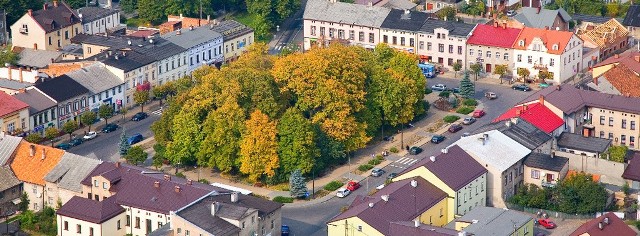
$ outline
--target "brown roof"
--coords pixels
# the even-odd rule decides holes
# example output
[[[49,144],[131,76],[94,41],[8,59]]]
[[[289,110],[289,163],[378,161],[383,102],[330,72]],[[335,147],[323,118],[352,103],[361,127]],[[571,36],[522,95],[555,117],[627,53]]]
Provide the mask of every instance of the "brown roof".
[[[52,63],[47,66],[47,68],[41,69],[38,71],[44,73],[52,77],[56,77],[74,71],[81,69],[81,68],[89,66],[95,63],[94,61],[85,61],[87,62],[83,62],[61,63]]]
[[[21,181],[45,186],[45,182],[44,178],[58,163],[65,152],[62,150],[46,146],[30,143],[22,140],[20,144],[16,149],[15,156],[10,166],[17,178]],[[31,146],[35,150],[34,155],[31,155]]]
[[[622,176],[625,179],[640,181],[640,152],[635,152],[632,159],[628,161],[628,164]]]
[[[593,29],[589,30],[579,33],[579,37],[585,41],[590,42],[597,46],[601,48],[605,47],[609,44],[615,42],[619,38],[628,36],[629,32],[626,28],[615,19],[612,18],[608,21],[604,23],[597,25]]]
[[[96,201],[89,199],[76,196],[73,196],[70,200],[61,207],[55,212],[59,215],[65,216],[73,218],[98,224],[100,224],[112,218],[125,211],[126,210],[116,203],[114,197],[110,197],[101,201]]]
[[[190,26],[198,27],[199,26],[203,26],[209,24],[210,22],[209,20],[205,19],[194,18],[179,16],[168,15],[168,21],[180,21],[182,22],[182,26],[183,28],[187,28]]]
[[[624,64],[619,64],[610,69],[603,74],[604,78],[623,95],[628,96],[636,97],[640,97],[640,77]]]
[[[514,49],[526,50],[532,42],[535,37],[541,39],[544,45],[547,49],[547,53],[553,54],[562,55],[566,47],[573,36],[573,32],[553,30],[534,28],[525,27],[521,32],[516,40],[513,45]],[[524,45],[522,46],[518,43],[522,40],[524,41]],[[554,50],[553,46],[557,44],[558,48],[557,50]]]
[[[613,213],[609,212],[597,218],[587,222],[582,225],[572,233],[571,232],[570,236],[579,236],[585,234],[592,236],[633,236],[637,235],[635,231],[628,226],[624,221],[619,218]],[[606,217],[608,220],[609,224],[603,223]],[[599,228],[599,223],[602,223],[602,229]]]
[[[146,38],[148,37],[159,33],[159,31],[153,30],[139,30],[137,31],[132,33],[127,36],[129,36],[133,37]]]
[[[80,22],[79,18],[76,14],[67,4],[62,1],[58,1],[56,5],[52,4],[48,5],[45,2],[46,6],[43,10],[33,11],[32,16],[33,18],[46,32],[50,32],[64,28],[74,24],[79,24]]]
[[[11,114],[15,112],[19,112],[21,110],[26,109],[30,106],[29,105],[12,96],[7,94],[8,93],[0,92],[0,117],[2,117],[6,115]]]

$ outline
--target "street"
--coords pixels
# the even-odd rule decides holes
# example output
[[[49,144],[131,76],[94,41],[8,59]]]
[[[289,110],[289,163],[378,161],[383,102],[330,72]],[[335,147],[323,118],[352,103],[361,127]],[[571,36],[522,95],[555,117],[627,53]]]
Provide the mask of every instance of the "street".
[[[449,146],[456,141],[466,132],[471,132],[481,126],[487,124],[532,92],[525,92],[513,90],[506,82],[502,85],[494,83],[486,83],[478,82],[476,85],[476,93],[475,98],[484,104],[484,109],[487,114],[472,124],[465,127],[456,133],[444,133],[447,139],[440,144],[427,143],[421,146],[425,151],[417,155],[408,155],[404,157],[399,157],[392,155],[386,158],[394,162],[382,169],[387,172],[381,177],[368,177],[364,180],[360,182],[362,187],[344,198],[339,198],[335,197],[325,202],[311,205],[299,206],[284,205],[283,210],[283,224],[290,225],[292,235],[327,235],[326,222],[338,214],[343,206],[347,206],[352,202],[356,195],[364,195],[368,194],[369,190],[384,183],[386,176],[390,173],[399,173],[411,165],[416,163],[421,160],[438,154],[442,148]],[[435,84],[443,84],[450,88],[459,87],[460,74],[457,79],[437,77],[426,81],[429,87]],[[490,100],[484,98],[484,92],[493,91],[499,95],[498,99]],[[424,119],[414,123],[414,129],[427,126],[428,122]],[[432,116],[439,111],[432,106],[429,112],[429,116]],[[434,98],[439,93],[435,91],[427,98]],[[498,80],[491,78],[482,78],[481,80]],[[400,142],[397,136],[395,142]],[[434,99],[427,99],[431,101]]]
[[[303,35],[302,29],[303,25],[302,16],[304,12],[304,8],[306,5],[306,0],[301,0],[301,7],[291,16],[283,22],[277,27],[277,31],[274,38],[269,43],[269,54],[277,55],[281,52],[283,48],[292,45],[299,44],[300,50],[302,49]]]

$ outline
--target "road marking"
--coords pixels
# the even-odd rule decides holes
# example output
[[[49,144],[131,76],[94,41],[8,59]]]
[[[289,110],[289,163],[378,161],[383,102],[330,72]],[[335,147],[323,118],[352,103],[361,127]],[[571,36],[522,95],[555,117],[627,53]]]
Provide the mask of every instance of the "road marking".
[[[403,157],[398,160],[394,162],[396,162],[404,165],[410,165],[418,161],[415,159],[410,158],[406,157]]]
[[[163,109],[158,109],[158,110],[151,112],[151,113],[155,115],[159,115],[159,117],[162,113]]]
[[[391,164],[390,166],[402,169],[406,168],[404,167],[397,165]]]

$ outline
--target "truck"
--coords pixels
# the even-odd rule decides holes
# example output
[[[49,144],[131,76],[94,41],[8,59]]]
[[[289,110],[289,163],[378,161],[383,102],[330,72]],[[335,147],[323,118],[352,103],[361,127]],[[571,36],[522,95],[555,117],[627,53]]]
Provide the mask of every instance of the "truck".
[[[434,78],[436,74],[435,71],[435,66],[431,64],[419,63],[418,66],[421,70],[423,74],[426,78]]]

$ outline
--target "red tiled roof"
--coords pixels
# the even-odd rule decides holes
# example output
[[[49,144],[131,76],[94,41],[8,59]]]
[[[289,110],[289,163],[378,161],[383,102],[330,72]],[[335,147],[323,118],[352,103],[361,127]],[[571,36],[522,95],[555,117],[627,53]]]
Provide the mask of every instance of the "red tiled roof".
[[[14,159],[10,166],[17,178],[22,181],[39,185],[44,186],[45,182],[44,178],[58,163],[65,151],[47,146],[29,143],[25,141],[21,141],[16,150]],[[31,145],[34,149],[34,155],[31,155]]]
[[[527,121],[547,133],[551,133],[552,132],[564,124],[564,121],[554,113],[548,108],[542,104],[538,103],[532,103],[534,104],[523,105],[514,107],[504,113],[497,118],[493,122],[505,120],[517,117]]]
[[[128,36],[133,37],[146,38],[148,37],[159,33],[159,31],[153,30],[141,30],[134,32],[128,35]]]
[[[16,112],[17,112],[23,109],[27,109],[29,106],[25,103],[12,96],[0,91],[0,117]]]
[[[574,231],[570,236],[577,236],[587,234],[585,235],[594,236],[633,236],[637,235],[635,231],[628,226],[624,221],[619,218],[613,213],[609,212],[597,218],[587,222]],[[605,217],[608,217],[609,224],[603,223]],[[604,228],[600,229],[598,224],[602,222],[603,227]]]
[[[513,44],[517,39],[522,29],[513,28],[505,27],[507,28],[497,27],[490,25],[478,24],[472,33],[472,35],[467,41],[468,44],[478,45],[491,46],[506,48],[512,48]]]
[[[636,56],[640,57],[640,52],[630,51],[625,52],[625,53],[610,57],[603,61],[595,65],[594,68],[611,64],[623,64],[633,71],[637,74],[640,74],[640,59],[639,57],[636,61]]]
[[[640,77],[633,72],[633,71],[623,64],[622,63],[615,66],[604,73],[603,75],[609,83],[623,95],[628,96],[636,97],[640,97]]]
[[[515,49],[526,50],[534,38],[540,38],[544,44],[547,49],[547,53],[560,55],[564,52],[565,48],[569,43],[573,35],[573,32],[552,30],[533,28],[525,27],[521,32],[516,41],[514,42],[513,47]],[[558,49],[554,50],[552,46],[556,44],[558,45]],[[525,41],[523,47],[519,44],[521,40]]]

